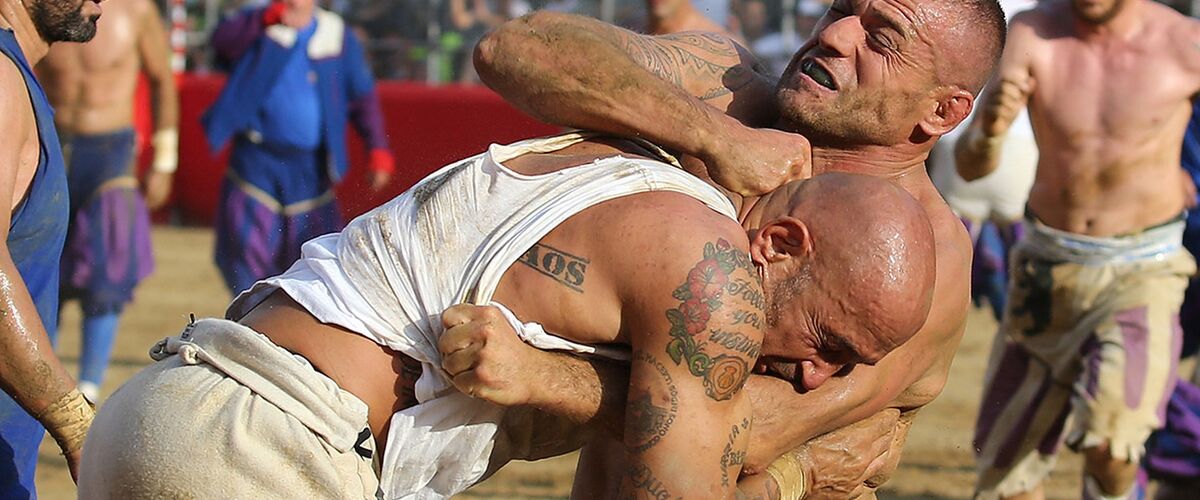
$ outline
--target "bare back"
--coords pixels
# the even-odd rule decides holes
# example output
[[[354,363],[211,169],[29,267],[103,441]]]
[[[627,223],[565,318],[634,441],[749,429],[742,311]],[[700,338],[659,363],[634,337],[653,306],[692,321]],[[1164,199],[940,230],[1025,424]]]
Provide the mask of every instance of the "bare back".
[[[157,23],[157,9],[147,0],[112,0],[107,2],[94,39],[85,44],[63,43],[54,45],[47,56],[37,68],[48,95],[56,110],[56,123],[62,129],[80,133],[103,133],[130,127],[133,121],[134,98],[143,59],[139,42],[148,19]]]
[[[1184,210],[1184,198],[1178,174],[1183,133],[1192,111],[1190,100],[1200,87],[1200,25],[1159,4],[1138,0],[1127,7],[1141,12],[1140,24],[1126,36],[1111,34],[1096,36],[1082,30],[1066,2],[1054,2],[1016,17],[1012,31],[1013,44],[1025,49],[1027,73],[1012,70],[1008,60],[1002,70],[1003,79],[1027,90],[1030,113],[1041,156],[1028,206],[1046,224],[1066,231],[1096,236],[1109,236],[1132,232],[1167,220]]]

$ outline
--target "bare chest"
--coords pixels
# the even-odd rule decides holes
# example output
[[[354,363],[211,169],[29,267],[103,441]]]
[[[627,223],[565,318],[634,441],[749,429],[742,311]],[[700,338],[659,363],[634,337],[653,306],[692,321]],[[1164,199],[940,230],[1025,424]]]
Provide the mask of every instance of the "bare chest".
[[[1075,38],[1064,37],[1046,41],[1043,52],[1035,60],[1032,70],[1035,86],[1030,107],[1037,127],[1064,140],[1093,138],[1100,136],[1111,138],[1134,138],[1157,134],[1172,124],[1181,107],[1186,107],[1197,86],[1188,69],[1172,55],[1176,52],[1159,46],[1153,40],[1116,43],[1088,43]]]

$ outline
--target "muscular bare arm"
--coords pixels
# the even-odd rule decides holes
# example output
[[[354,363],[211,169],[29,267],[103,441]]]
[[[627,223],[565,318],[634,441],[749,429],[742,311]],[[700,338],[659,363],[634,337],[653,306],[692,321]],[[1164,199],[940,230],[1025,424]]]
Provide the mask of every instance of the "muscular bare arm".
[[[155,150],[154,167],[146,181],[146,202],[151,211],[164,205],[169,197],[174,171],[178,161],[178,137],[179,103],[174,76],[170,66],[171,51],[161,16],[156,5],[146,1],[139,20],[139,34],[137,43],[142,69],[147,76],[153,91],[154,103],[155,134],[153,143]]]
[[[1029,12],[1013,18],[1008,39],[996,76],[986,89],[980,101],[982,105],[979,111],[955,146],[956,168],[962,178],[969,181],[986,176],[997,168],[1004,137],[1018,114],[1026,105],[1035,85],[1030,61],[1036,48],[1038,36],[1029,22]]]
[[[7,246],[12,211],[24,195],[38,161],[38,154],[24,154],[26,145],[37,140],[36,129],[23,77],[9,59],[0,56],[0,116],[7,117],[6,133],[0,135],[0,207],[4,207],[0,212],[0,388],[32,415],[41,416],[49,407],[75,388],[75,383],[55,355],[44,326],[26,286],[13,261]],[[79,449],[66,455],[73,477],[79,458]],[[49,429],[53,435],[57,429]]]
[[[714,180],[736,192],[746,194],[763,193],[807,170],[810,161],[807,141],[790,134],[746,128],[738,120],[753,126],[767,126],[775,121],[773,83],[757,71],[760,67],[751,54],[724,35],[696,32],[655,37],[638,34],[588,18],[547,12],[538,12],[502,25],[476,45],[475,65],[483,81],[521,109],[550,123],[629,136],[640,136],[675,151],[704,159]],[[740,147],[747,144],[764,144],[753,154],[745,154]]]

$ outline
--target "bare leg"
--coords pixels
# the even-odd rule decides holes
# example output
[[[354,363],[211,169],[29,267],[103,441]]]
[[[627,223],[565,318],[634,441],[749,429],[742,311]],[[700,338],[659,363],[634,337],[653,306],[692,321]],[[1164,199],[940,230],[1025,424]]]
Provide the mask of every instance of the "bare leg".
[[[1030,490],[1013,496],[1005,497],[1005,500],[1045,500],[1044,488],[1040,482],[1039,484]]]
[[[1113,496],[1125,494],[1133,487],[1137,471],[1137,464],[1113,458],[1106,444],[1083,450],[1085,459],[1084,472],[1097,482],[1104,495]]]

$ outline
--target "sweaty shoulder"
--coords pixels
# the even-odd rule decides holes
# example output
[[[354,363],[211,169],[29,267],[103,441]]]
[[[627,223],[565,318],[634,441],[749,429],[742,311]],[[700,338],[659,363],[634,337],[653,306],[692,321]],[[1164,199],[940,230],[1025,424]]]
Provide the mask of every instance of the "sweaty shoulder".
[[[701,255],[690,255],[704,248],[705,243],[716,243],[723,240],[739,251],[748,252],[748,239],[745,231],[738,222],[711,209],[698,199],[681,193],[658,191],[627,196],[595,206],[590,222],[595,228],[609,233],[610,237],[600,239],[601,251],[611,256],[611,262],[623,262],[622,273],[627,273],[618,288],[633,287],[625,290],[636,294],[639,288],[654,285],[656,279],[674,267],[692,265]]]
[[[1042,2],[1030,9],[1015,14],[1009,22],[1009,28],[1008,41],[1034,39],[1045,39],[1052,38],[1056,33],[1060,33],[1069,26],[1070,13],[1065,10],[1063,6],[1056,2]]]
[[[1200,76],[1200,21],[1183,15],[1166,6],[1153,3],[1147,5],[1149,13],[1154,17],[1155,23],[1166,28],[1159,31],[1158,43],[1163,53],[1173,53],[1177,55],[1181,65],[1190,72]]]
[[[29,94],[23,74],[14,61],[5,55],[0,54],[0,116],[4,116],[6,120],[6,132],[0,136],[4,136],[3,143],[11,145],[12,141],[24,136],[23,131],[27,132],[30,124],[31,108]]]

